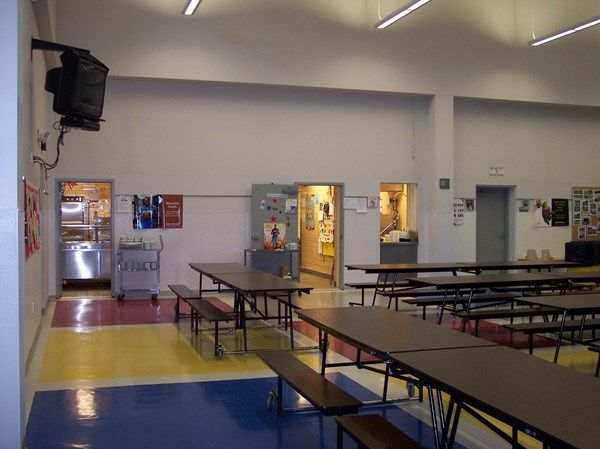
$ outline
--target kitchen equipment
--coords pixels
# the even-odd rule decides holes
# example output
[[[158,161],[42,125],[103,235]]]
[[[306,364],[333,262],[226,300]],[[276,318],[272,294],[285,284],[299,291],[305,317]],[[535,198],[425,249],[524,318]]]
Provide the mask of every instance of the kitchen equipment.
[[[131,293],[142,293],[151,294],[151,299],[155,300],[160,291],[160,254],[164,248],[164,244],[161,236],[159,236],[159,247],[157,248],[155,242],[151,241],[143,241],[139,237],[129,238],[121,237],[117,254],[117,259],[118,281],[117,290],[118,294],[117,299],[124,299],[125,295]]]
[[[111,247],[110,243],[68,241],[62,243],[61,253],[62,265],[62,276],[63,280],[111,280]]]

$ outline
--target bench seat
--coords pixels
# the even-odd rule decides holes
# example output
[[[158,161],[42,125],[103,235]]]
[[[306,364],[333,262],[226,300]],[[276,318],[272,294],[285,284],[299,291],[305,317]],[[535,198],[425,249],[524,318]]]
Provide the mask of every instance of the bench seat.
[[[492,305],[511,303],[518,299],[516,295],[511,293],[493,293],[489,294],[483,293],[478,293],[473,295],[470,303],[479,305],[489,303]],[[444,298],[439,296],[427,296],[425,297],[411,298],[402,300],[404,303],[423,308],[422,317],[424,320],[426,316],[426,307],[431,306],[441,306],[444,302]],[[455,300],[454,296],[449,296],[446,300],[446,307],[450,306],[454,307],[454,304],[464,306],[468,305],[469,297],[464,295]]]
[[[214,351],[215,357],[221,357],[223,354],[223,350],[222,345],[219,344],[219,323],[223,321],[228,322],[232,320],[232,317],[204,299],[195,298],[191,298],[186,301],[191,307],[192,314],[191,323],[192,329],[197,335],[200,324],[201,318],[205,319],[209,322],[214,323]]]
[[[349,413],[356,413],[362,405],[360,401],[325,378],[305,364],[288,351],[278,350],[274,351],[260,351],[256,353],[278,376],[278,387],[277,392],[272,391],[269,398],[277,397],[278,413],[286,411],[298,411],[298,409],[283,409],[282,398],[282,380],[286,381],[292,388],[305,398],[317,409],[322,411],[324,415],[343,415]]]
[[[503,326],[513,331],[518,331],[527,334],[529,338],[529,353],[533,355],[533,335],[537,333],[545,333],[560,332],[561,321],[548,321],[546,322],[519,323],[503,325]],[[581,320],[566,320],[563,331],[578,331],[581,327]],[[593,330],[600,329],[600,319],[586,319],[583,330]]]
[[[169,284],[168,287],[176,296],[177,300],[175,306],[175,312],[177,320],[182,315],[180,312],[180,299],[186,301],[186,302],[191,299],[200,299],[201,295],[197,292],[194,291],[185,285],[177,284]]]
[[[467,311],[456,311],[451,313],[461,319],[462,319],[462,331],[464,332],[468,321],[475,320],[475,335],[479,336],[479,321],[483,319],[497,319],[508,318],[512,319],[518,317],[525,317],[544,316],[557,314],[557,310],[552,308],[532,307],[523,308],[507,309],[482,309]]]
[[[343,432],[345,431],[352,439],[358,443],[360,448],[373,449],[387,449],[391,448],[406,449],[422,449],[423,447],[380,415],[376,414],[341,416],[336,418],[337,426],[337,449],[343,449]]]

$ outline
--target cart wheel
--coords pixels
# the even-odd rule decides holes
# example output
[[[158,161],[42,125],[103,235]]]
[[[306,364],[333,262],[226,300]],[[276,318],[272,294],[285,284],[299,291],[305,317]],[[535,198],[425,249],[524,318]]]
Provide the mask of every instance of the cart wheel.
[[[407,382],[406,386],[408,395],[410,398],[414,398],[416,395],[416,387],[414,383]]]
[[[267,409],[270,409],[277,398],[277,393],[275,389],[273,388],[271,388],[267,398]]]
[[[216,354],[217,358],[222,359],[224,354],[224,349],[222,345],[220,344],[219,344],[216,349]]]
[[[117,300],[123,300],[124,298],[124,294],[120,294],[117,296]]]
[[[153,294],[151,297],[151,301],[152,299],[153,301],[157,299],[157,294]]]

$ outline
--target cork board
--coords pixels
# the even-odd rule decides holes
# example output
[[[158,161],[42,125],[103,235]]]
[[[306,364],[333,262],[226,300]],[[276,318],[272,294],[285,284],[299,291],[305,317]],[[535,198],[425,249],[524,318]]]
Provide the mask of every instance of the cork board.
[[[600,186],[579,186],[572,188],[572,199],[573,203],[572,212],[572,240],[600,240],[598,233],[600,210]]]

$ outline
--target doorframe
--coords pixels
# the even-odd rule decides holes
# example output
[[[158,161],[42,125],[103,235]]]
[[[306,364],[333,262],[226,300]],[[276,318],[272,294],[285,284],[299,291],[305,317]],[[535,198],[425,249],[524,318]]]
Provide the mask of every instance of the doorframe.
[[[475,197],[477,197],[477,189],[482,188],[488,189],[503,190],[506,192],[506,217],[505,240],[506,256],[508,261],[514,260],[515,256],[516,234],[516,185],[500,185],[476,184],[475,189]],[[477,231],[477,224],[476,222],[476,233]],[[477,245],[477,240],[475,238],[476,243]],[[475,207],[478,207],[476,203]]]
[[[111,282],[110,284],[111,296],[115,297],[115,261],[116,253],[115,234],[114,183],[114,179],[100,179],[71,177],[55,178],[54,192],[55,208],[55,232],[54,241],[56,250],[55,253],[55,292],[56,298],[62,297],[62,274],[61,253],[62,249],[61,242],[61,210],[62,198],[60,184],[68,181],[94,183],[106,183],[110,184],[110,212],[111,216],[110,220],[111,240]]]
[[[345,183],[341,182],[327,182],[311,181],[301,182],[299,181],[294,183],[297,187],[308,186],[331,186],[335,187],[336,191],[339,189],[338,201],[336,201],[334,214],[335,220],[335,237],[334,241],[335,247],[335,262],[337,265],[335,268],[337,283],[336,288],[343,290],[344,284],[344,240],[343,236],[344,222],[344,210],[342,206],[345,189]],[[299,254],[299,259],[300,269],[301,271],[301,254]],[[302,199],[298,198],[298,202]],[[299,206],[297,210],[301,210]]]

